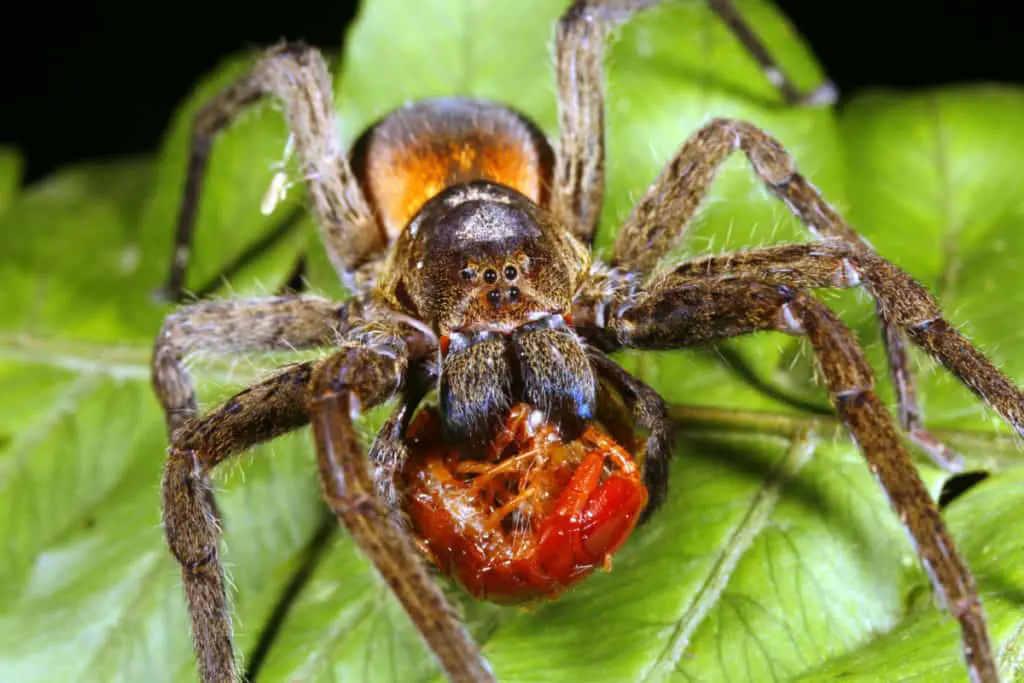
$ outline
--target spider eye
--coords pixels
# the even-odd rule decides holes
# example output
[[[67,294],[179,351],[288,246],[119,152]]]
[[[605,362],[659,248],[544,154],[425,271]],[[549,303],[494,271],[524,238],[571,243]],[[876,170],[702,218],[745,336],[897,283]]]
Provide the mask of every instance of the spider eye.
[[[500,290],[494,289],[489,291],[487,295],[487,299],[492,306],[497,307],[500,305],[502,297]]]
[[[520,291],[518,287],[510,287],[507,292],[508,298],[511,302],[516,302],[519,298]]]
[[[496,271],[492,269],[487,269],[484,273],[484,281],[488,284],[492,284],[496,282],[498,276]]]
[[[476,273],[473,269],[469,268],[464,268],[461,272],[461,277],[465,280],[470,280],[475,277]]]
[[[504,268],[504,275],[507,280],[514,280],[517,276],[517,269],[513,266],[509,265]]]

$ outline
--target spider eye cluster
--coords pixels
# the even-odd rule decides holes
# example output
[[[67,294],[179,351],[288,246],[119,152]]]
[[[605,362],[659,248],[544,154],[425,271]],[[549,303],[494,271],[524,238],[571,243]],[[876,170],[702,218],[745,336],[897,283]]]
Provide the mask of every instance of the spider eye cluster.
[[[576,250],[566,248],[565,232],[548,211],[514,189],[483,180],[450,187],[428,200],[405,228],[393,252],[404,260],[388,269],[378,291],[395,308],[430,325],[441,336],[455,330],[486,326],[509,330],[547,313],[564,313],[570,306],[576,284],[588,268],[589,261]]]

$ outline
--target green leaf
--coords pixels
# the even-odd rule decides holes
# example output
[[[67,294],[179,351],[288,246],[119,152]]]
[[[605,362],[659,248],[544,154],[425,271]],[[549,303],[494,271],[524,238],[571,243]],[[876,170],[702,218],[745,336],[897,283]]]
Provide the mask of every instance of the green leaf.
[[[278,106],[266,100],[247,109],[234,124],[217,136],[206,172],[198,209],[196,230],[186,281],[186,290],[201,294],[238,295],[268,295],[283,285],[306,240],[302,223],[296,219],[300,192],[292,192],[291,200],[280,203],[269,216],[262,215],[261,206],[277,168],[286,161],[287,128]],[[216,93],[241,75],[253,60],[253,54],[231,58],[219,65],[211,76],[203,80],[175,115],[157,162],[155,181],[141,220],[143,232],[155,247],[146,254],[147,286],[154,292],[165,283],[169,268],[191,142],[193,117]],[[221,273],[231,271],[230,289],[224,290]]]
[[[835,420],[802,342],[769,333],[706,351],[622,355],[621,360],[671,399],[680,428],[669,502],[617,555],[613,572],[591,577],[560,600],[520,610],[467,601],[447,583],[501,681],[854,679],[911,678],[925,682],[965,679],[956,624],[933,605],[927,578],[859,453]],[[158,158],[69,169],[11,198],[0,220],[5,246],[0,255],[0,477],[0,596],[0,680],[195,680],[181,583],[159,526],[159,478],[166,441],[161,416],[148,384],[148,350],[169,307],[150,297],[167,274],[193,112],[240,71],[252,56],[229,60],[181,106]],[[746,117],[782,139],[814,183],[881,251],[936,291],[950,318],[1018,382],[1024,381],[1024,357],[1016,324],[1024,190],[1015,180],[1013,151],[1024,144],[1024,90],[961,87],[919,94],[879,93],[857,96],[838,114],[830,108],[786,109],[757,67],[701,2],[652,9],[620,30],[610,51],[608,196],[598,246],[606,251],[631,205],[687,136],[711,116]],[[263,446],[226,469],[217,490],[235,599],[237,645],[248,656],[265,647],[257,681],[437,679],[436,666],[386,587],[350,541],[333,529],[318,499],[310,438],[305,432]],[[551,41],[562,3],[372,0],[353,27],[338,68],[337,103],[342,137],[350,142],[366,124],[412,98],[443,95],[486,97],[510,103],[556,134]],[[1005,675],[1024,672],[1024,582],[1021,448],[1001,424],[943,370],[919,355],[924,406],[930,425],[973,464],[995,472],[948,508],[950,525],[978,580]],[[200,290],[255,243],[273,237],[303,198],[298,190],[268,218],[258,208],[284,151],[287,132],[275,106],[260,106],[216,140],[202,203],[189,287]],[[809,238],[797,221],[758,186],[742,157],[729,161],[675,258]],[[288,277],[297,256],[316,234],[306,217],[240,267],[219,295],[272,293]],[[815,87],[823,76],[806,48],[768,2],[749,0],[738,4],[800,87]],[[196,359],[202,403],[210,405],[281,361],[275,356],[223,362]],[[883,358],[866,296],[832,296],[884,374]],[[311,278],[321,289],[333,289],[318,246]],[[948,478],[922,460],[921,471],[934,493]],[[281,621],[275,609],[294,590],[296,599]],[[4,207],[3,158],[0,154],[0,212]]]
[[[1024,241],[1020,228],[1024,214],[1024,193],[1013,179],[1014,159],[1007,151],[1024,136],[1024,123],[1018,116],[1024,105],[1024,91],[976,85],[906,96],[881,92],[866,94],[851,103],[841,118],[847,149],[851,221],[861,226],[879,252],[889,255],[937,295],[951,319],[998,365],[1013,377],[1024,377],[1024,355],[1019,352],[1020,332],[1013,313],[1024,303],[1024,293],[1012,284],[1019,276],[1019,257]],[[920,374],[925,408],[934,425],[991,428],[995,419],[942,369],[929,362]]]
[[[186,616],[174,563],[169,558],[160,530],[158,485],[166,443],[163,420],[148,383],[148,350],[168,306],[155,304],[141,254],[159,249],[139,227],[139,216],[153,177],[149,161],[70,169],[25,192],[0,221],[6,247],[0,258],[0,287],[5,293],[0,335],[0,502],[0,536],[5,546],[0,571],[5,608],[0,614],[0,679],[25,681],[195,678]],[[251,648],[323,512],[316,498],[308,435],[301,434],[255,450],[252,465],[232,471],[218,501],[227,518],[228,559],[239,595],[236,605],[241,646]],[[211,400],[231,389],[223,368],[215,374],[199,369],[204,397]]]
[[[2,214],[10,204],[17,193],[21,179],[22,169],[22,164],[20,156],[15,149],[0,146],[0,214]]]

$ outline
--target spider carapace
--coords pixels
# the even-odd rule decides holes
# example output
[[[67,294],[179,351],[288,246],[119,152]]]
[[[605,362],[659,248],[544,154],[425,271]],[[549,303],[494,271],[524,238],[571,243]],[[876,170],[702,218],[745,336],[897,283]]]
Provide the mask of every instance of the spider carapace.
[[[550,187],[552,153],[541,133],[526,119],[499,104],[460,99],[419,102],[392,113],[368,131],[354,148],[353,167],[384,226],[396,239],[375,294],[392,309],[429,327],[440,348],[439,408],[421,412],[408,433],[410,452],[399,482],[406,513],[421,548],[438,567],[458,580],[473,596],[502,602],[554,596],[609,560],[634,528],[649,497],[632,456],[597,421],[597,383],[584,343],[571,329],[572,298],[590,268],[588,249],[539,207]]]

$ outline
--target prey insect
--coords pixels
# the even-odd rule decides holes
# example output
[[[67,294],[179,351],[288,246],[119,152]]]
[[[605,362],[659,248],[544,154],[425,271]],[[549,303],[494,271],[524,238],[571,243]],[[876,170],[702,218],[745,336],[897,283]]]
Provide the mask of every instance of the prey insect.
[[[900,404],[899,427],[941,463],[950,462],[946,448],[921,425],[907,354],[908,340],[930,353],[1024,435],[1024,394],[943,318],[933,297],[903,271],[874,252],[800,173],[778,141],[748,121],[713,118],[686,140],[623,225],[607,261],[590,253],[605,188],[603,63],[605,39],[614,27],[653,2],[634,0],[580,0],[557,23],[555,47],[560,130],[553,146],[533,123],[506,105],[466,98],[414,102],[382,118],[345,153],[337,139],[330,74],[316,49],[285,44],[266,51],[240,80],[219,93],[197,116],[168,294],[179,296],[211,139],[248,104],[268,96],[283,104],[311,206],[331,262],[354,296],[340,303],[309,295],[194,303],[168,316],[154,347],[153,382],[165,412],[171,441],[163,484],[164,522],[169,548],[181,567],[199,670],[203,681],[239,680],[210,475],[216,466],[255,445],[309,424],[314,429],[321,486],[328,506],[387,583],[452,681],[492,681],[495,675],[427,570],[430,561],[477,597],[505,602],[556,596],[603,565],[666,500],[673,429],[659,394],[606,356],[620,349],[676,349],[769,330],[807,337],[835,407],[910,535],[939,595],[961,626],[966,665],[975,681],[998,680],[984,615],[974,582],[875,389],[872,371],[851,332],[810,289],[863,287],[874,297]],[[683,236],[723,161],[737,150],[745,155],[756,177],[810,229],[817,241],[721,255],[654,269]],[[184,359],[196,351],[238,352],[314,347],[333,349],[324,359],[291,364],[201,416]],[[712,0],[714,7],[793,105],[806,98],[788,81],[728,1]],[[365,455],[353,424],[356,415],[393,400],[392,412]]]

